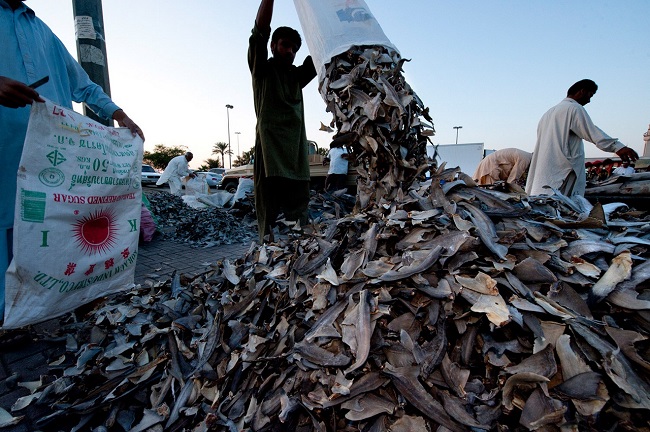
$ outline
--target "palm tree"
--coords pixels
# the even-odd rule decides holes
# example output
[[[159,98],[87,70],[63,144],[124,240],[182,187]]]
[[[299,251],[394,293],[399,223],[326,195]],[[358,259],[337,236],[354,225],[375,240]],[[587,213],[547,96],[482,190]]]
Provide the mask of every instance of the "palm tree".
[[[215,143],[212,150],[212,154],[220,154],[222,158],[222,164],[224,168],[225,166],[225,155],[233,155],[232,151],[228,149],[229,147],[228,143],[222,142],[219,142]]]

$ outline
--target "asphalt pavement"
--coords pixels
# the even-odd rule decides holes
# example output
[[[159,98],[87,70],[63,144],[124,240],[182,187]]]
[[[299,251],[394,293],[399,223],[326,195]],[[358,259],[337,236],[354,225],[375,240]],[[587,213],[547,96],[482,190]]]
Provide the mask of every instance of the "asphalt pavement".
[[[65,353],[65,337],[62,331],[64,327],[78,325],[73,317],[81,314],[67,314],[62,317],[31,326],[27,329],[9,332],[0,336],[0,407],[9,412],[15,417],[24,416],[16,425],[0,428],[0,432],[31,432],[39,430],[36,421],[51,412],[49,407],[40,405],[35,401],[22,410],[10,411],[19,398],[30,395],[30,390],[18,384],[24,382],[37,381],[43,377],[44,382],[50,382],[55,378],[61,376],[62,371],[47,366]],[[203,248],[194,248],[186,244],[161,239],[158,235],[152,242],[140,244],[135,273],[135,283],[144,286],[170,279],[174,271],[192,277],[208,271],[211,265],[225,259],[234,260],[243,256],[250,247],[250,243],[244,243]],[[51,424],[41,430],[56,430]],[[69,426],[61,430],[70,430]]]

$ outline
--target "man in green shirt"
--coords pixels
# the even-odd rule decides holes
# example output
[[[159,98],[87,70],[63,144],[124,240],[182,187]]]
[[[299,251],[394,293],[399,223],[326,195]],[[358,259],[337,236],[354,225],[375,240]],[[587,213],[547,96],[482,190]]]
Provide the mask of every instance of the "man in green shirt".
[[[273,0],[262,0],[258,12],[252,34],[249,40],[248,61],[252,76],[255,109],[257,117],[255,149],[254,180],[255,202],[260,240],[264,241],[266,236],[273,240],[271,228],[275,223],[277,216],[283,211],[285,219],[306,224],[308,220],[309,186],[310,177],[302,90],[317,74],[311,57],[307,56],[301,66],[293,66],[295,55],[301,45],[301,38],[297,31],[288,27],[278,27],[270,39]],[[272,57],[268,58],[267,46],[269,38]]]

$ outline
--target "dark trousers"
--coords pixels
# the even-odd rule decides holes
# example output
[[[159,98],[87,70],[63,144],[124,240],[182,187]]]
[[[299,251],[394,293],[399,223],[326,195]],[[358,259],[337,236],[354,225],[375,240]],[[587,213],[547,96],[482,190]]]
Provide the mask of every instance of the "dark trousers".
[[[279,214],[284,213],[285,220],[298,221],[303,225],[308,224],[309,185],[309,181],[294,180],[282,177],[268,177],[260,179],[255,177],[255,203],[259,235],[260,241],[263,242],[265,236],[271,233],[272,227],[276,225],[276,220]]]
[[[334,191],[342,189],[346,187],[345,184],[346,184],[347,174],[328,174],[325,181],[325,191]]]

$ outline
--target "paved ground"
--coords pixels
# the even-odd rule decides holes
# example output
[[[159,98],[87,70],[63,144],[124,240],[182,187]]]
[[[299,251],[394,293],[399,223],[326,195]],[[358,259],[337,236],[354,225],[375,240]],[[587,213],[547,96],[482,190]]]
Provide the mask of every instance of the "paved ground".
[[[242,256],[250,248],[250,243],[243,243],[205,248],[194,248],[182,243],[178,243],[170,241],[163,241],[156,237],[153,241],[140,246],[135,275],[135,283],[146,284],[148,279],[156,281],[170,277],[174,271],[195,275],[208,270],[210,265],[226,258],[234,259]]]
[[[11,412],[11,408],[17,399],[31,394],[25,387],[17,386],[18,382],[38,381],[41,376],[47,376],[52,381],[52,372],[47,365],[65,353],[65,340],[56,336],[56,332],[61,325],[75,325],[71,322],[62,324],[58,318],[32,327],[30,334],[17,335],[16,331],[0,337],[0,407],[11,413],[14,417],[24,416],[23,420],[14,426],[0,428],[0,432],[31,432],[39,430],[35,422],[47,412],[47,408],[34,403],[21,411]],[[136,267],[135,282],[144,285],[154,281],[169,279],[175,270],[190,275],[196,275],[208,270],[210,265],[226,258],[235,259],[244,255],[251,244],[238,244],[199,249],[183,244],[156,238],[151,242],[140,245],[139,255]],[[48,426],[47,430],[55,430]]]

